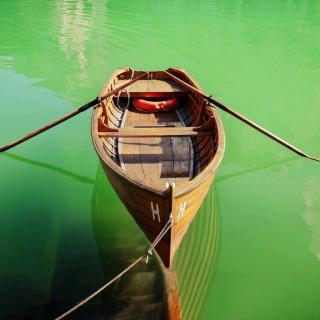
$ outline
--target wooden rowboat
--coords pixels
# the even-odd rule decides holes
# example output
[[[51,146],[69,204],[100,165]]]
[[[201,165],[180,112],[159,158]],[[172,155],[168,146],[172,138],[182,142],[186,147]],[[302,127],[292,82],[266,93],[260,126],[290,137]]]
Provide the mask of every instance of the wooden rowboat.
[[[172,218],[172,227],[155,248],[165,266],[169,267],[182,239],[206,195],[215,175],[218,166],[223,156],[225,144],[223,126],[216,110],[201,96],[178,83],[164,71],[150,71],[116,95],[102,101],[94,109],[92,119],[92,140],[105,172],[118,195],[139,226],[151,242],[156,238],[168,221]],[[179,102],[174,110],[149,113],[141,111],[134,107],[135,99],[163,100],[175,98]],[[127,81],[144,73],[127,68],[117,70],[107,82],[100,93],[101,98]],[[199,89],[199,87],[183,69],[171,68],[167,71],[190,85]],[[128,243],[131,238],[128,233]]]

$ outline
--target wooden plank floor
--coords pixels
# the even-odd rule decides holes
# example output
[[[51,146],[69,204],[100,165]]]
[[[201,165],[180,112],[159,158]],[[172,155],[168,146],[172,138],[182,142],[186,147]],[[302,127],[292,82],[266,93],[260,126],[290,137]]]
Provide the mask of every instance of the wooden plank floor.
[[[124,138],[119,138],[119,156],[122,168],[125,169],[130,178],[153,182],[159,181],[172,182],[189,179],[192,175],[193,167],[193,149],[190,137],[148,137]],[[179,127],[184,126],[184,123],[175,111],[159,113],[146,113],[138,111],[134,107],[126,110],[121,127],[152,126],[175,126]]]

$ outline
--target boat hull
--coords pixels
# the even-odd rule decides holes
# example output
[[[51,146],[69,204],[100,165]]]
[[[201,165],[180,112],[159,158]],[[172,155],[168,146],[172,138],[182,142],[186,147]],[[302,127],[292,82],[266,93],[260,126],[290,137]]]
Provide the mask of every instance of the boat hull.
[[[209,190],[223,156],[225,145],[223,126],[216,110],[210,106],[204,98],[194,93],[186,91],[166,78],[164,71],[154,71],[145,73],[141,71],[134,71],[134,77],[141,79],[131,86],[126,93],[122,90],[118,95],[101,102],[93,111],[92,122],[92,140],[105,172],[113,187],[121,200],[150,242],[154,241],[171,218],[171,227],[156,245],[155,249],[166,267],[170,267],[176,251]],[[169,97],[179,97],[180,104],[174,111],[154,114],[145,114],[134,109],[130,104],[129,91],[131,97],[143,97],[149,94],[165,94]],[[117,86],[122,86],[133,77],[133,71],[129,69],[118,69],[111,77],[100,92],[99,96],[103,97]],[[200,89],[199,85],[191,79],[183,69],[171,68],[167,70],[193,86]]]
[[[102,160],[101,161],[103,168],[109,180],[120,199],[144,233],[150,242],[153,242],[172,215],[172,227],[162,239],[155,248],[161,259],[166,267],[170,267],[175,254],[190,224],[194,218],[208,192],[214,178],[216,172],[212,171],[200,184],[195,184],[193,188],[182,192],[173,187],[162,193],[146,189],[143,185],[138,185],[135,181],[131,181],[119,175],[115,172]]]

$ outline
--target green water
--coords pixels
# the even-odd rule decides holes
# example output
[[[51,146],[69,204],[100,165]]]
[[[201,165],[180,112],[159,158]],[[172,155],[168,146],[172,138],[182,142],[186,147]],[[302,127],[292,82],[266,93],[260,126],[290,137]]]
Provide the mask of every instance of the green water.
[[[0,8],[0,145],[8,142],[95,97],[104,82],[116,67],[130,66],[136,69],[162,69],[172,66],[183,66],[206,91],[311,154],[320,156],[320,23],[320,4],[318,0],[256,1],[231,0],[227,1],[84,1],[79,0],[33,1],[1,0]],[[206,251],[205,241],[199,242],[206,226],[207,219],[197,218],[178,253],[176,264],[181,283],[182,312],[186,318],[227,320],[272,319],[310,320],[320,318],[320,170],[319,164],[298,157],[227,115],[221,113],[226,133],[226,152],[214,185],[200,212],[201,216],[220,215],[212,223],[210,234],[217,240],[208,242],[212,249]],[[112,270],[112,259],[101,254],[103,245],[112,247],[121,235],[122,243],[146,244],[145,240],[102,174],[90,137],[90,112],[87,112],[0,156],[0,319],[51,319],[104,283]],[[73,319],[98,319],[101,306],[93,303],[76,314]],[[103,223],[98,218],[104,207],[106,217]],[[101,227],[106,226],[106,238]],[[103,199],[99,204],[94,200]]]

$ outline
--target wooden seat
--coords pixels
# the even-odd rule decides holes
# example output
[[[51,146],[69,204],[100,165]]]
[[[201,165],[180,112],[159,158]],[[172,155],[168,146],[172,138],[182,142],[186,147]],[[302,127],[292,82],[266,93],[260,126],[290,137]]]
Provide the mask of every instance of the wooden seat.
[[[211,116],[203,126],[193,127],[184,127],[162,126],[147,126],[116,128],[111,128],[107,126],[101,127],[100,128],[99,136],[102,137],[162,137],[197,136],[204,136],[211,135],[215,127],[215,120]]]
[[[178,127],[174,128],[170,127],[161,127],[135,128],[131,128],[125,127],[127,128],[122,128],[118,129],[108,128],[111,129],[104,132],[99,132],[99,137],[169,137],[190,136],[203,136],[212,134],[212,130],[201,127]]]
[[[127,87],[125,91],[119,93],[121,97],[127,97],[129,92],[130,97],[162,97],[164,98],[176,96],[184,96],[188,91],[175,82],[169,79],[162,80],[160,79],[149,79],[147,80],[139,80]],[[115,88],[122,85],[128,80],[119,80]]]

